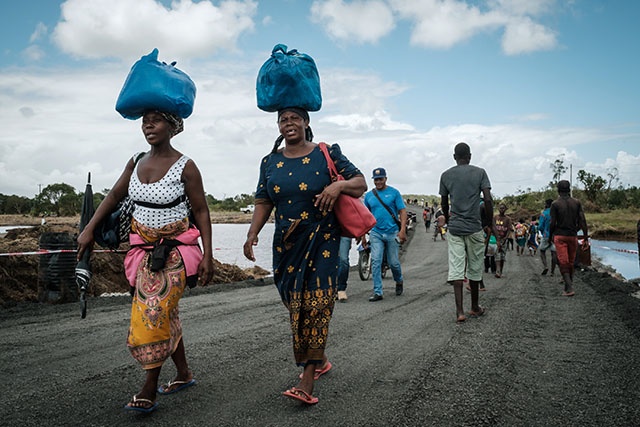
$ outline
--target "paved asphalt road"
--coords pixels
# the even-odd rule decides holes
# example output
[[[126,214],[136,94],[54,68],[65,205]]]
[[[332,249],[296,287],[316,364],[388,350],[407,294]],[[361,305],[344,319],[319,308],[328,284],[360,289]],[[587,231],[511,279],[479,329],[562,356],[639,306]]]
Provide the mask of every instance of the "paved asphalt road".
[[[481,304],[487,308],[486,316],[456,325],[452,288],[446,284],[446,241],[433,241],[419,222],[401,256],[405,278],[405,294],[396,298],[390,273],[384,282],[385,296],[382,302],[370,303],[371,281],[362,282],[354,269],[350,274],[348,303],[336,303],[327,353],[335,368],[315,384],[320,403],[310,408],[281,396],[282,391],[295,384],[299,370],[293,362],[287,314],[273,285],[217,285],[187,295],[180,304],[188,359],[199,384],[172,396],[159,396],[160,408],[148,417],[124,412],[121,407],[137,392],[145,375],[129,355],[125,342],[129,311],[128,298],[120,297],[91,301],[87,318],[81,320],[77,305],[29,305],[0,310],[0,362],[4,391],[0,396],[0,419],[5,426],[111,426],[115,425],[194,426],[452,426],[462,425],[545,426],[640,426],[640,345],[637,319],[640,313],[636,299],[629,296],[631,288],[595,272],[578,273],[575,298],[562,298],[558,278],[540,277],[540,260],[510,252],[504,278],[486,277],[487,292],[481,293]],[[161,381],[169,381],[175,373],[170,361],[163,369]]]

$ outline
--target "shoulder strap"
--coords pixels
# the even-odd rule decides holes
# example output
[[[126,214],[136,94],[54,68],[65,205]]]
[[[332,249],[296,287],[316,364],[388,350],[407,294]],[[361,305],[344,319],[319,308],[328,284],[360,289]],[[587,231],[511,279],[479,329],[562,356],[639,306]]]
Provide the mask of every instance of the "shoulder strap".
[[[138,162],[138,161],[147,153],[143,152],[139,152],[134,158],[134,167]]]
[[[389,206],[384,203],[378,194],[377,190],[373,188],[372,192],[382,205],[390,214],[398,227],[400,228],[400,222],[396,217],[392,210],[389,207]]]
[[[328,151],[327,144],[323,142],[321,142],[317,144],[324,155],[327,162],[328,168],[331,176],[331,180],[334,181],[338,180],[339,175],[335,166],[335,164]]]

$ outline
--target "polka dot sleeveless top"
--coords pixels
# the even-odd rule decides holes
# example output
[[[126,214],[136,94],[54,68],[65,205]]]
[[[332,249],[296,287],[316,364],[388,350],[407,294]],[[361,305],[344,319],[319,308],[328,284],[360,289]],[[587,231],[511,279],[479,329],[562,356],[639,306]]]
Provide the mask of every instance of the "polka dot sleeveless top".
[[[158,181],[147,184],[143,183],[139,180],[137,170],[139,164],[136,164],[129,183],[129,194],[134,201],[139,201],[157,204],[167,204],[172,202],[180,197],[184,194],[184,184],[181,180],[182,173],[189,158],[183,155],[169,169],[163,178]],[[176,221],[182,220],[189,215],[187,204],[184,200],[175,207],[167,208],[150,208],[138,205],[135,205],[133,216],[137,221],[149,227],[158,228]]]

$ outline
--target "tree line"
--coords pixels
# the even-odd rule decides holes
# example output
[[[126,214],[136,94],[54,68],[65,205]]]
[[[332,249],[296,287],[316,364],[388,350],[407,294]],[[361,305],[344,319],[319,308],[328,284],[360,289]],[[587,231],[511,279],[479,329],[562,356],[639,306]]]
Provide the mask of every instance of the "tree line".
[[[572,195],[583,201],[585,208],[588,212],[632,208],[640,208],[640,188],[633,186],[624,186],[619,180],[617,168],[610,168],[604,177],[582,170],[577,171],[577,180],[582,187],[573,186]],[[84,193],[78,192],[70,185],[63,183],[47,185],[35,198],[0,194],[0,214],[28,214],[36,216],[54,215],[59,216],[72,216],[80,214]],[[521,209],[537,211],[544,205],[544,200],[557,198],[556,184],[568,170],[564,163],[564,159],[561,155],[550,166],[552,173],[552,179],[545,188],[535,191],[530,188],[517,191],[515,195],[508,195],[497,201],[505,203],[513,209]],[[242,194],[220,200],[207,193],[206,198],[210,211],[237,211],[241,208],[254,203],[254,194]],[[93,199],[96,208],[110,189],[105,189],[93,194]],[[433,203],[439,203],[439,199],[432,195]]]
[[[606,171],[606,177],[600,176],[582,169],[578,171],[576,176],[580,186],[573,185],[572,196],[581,200],[587,212],[601,212],[605,210],[611,210],[633,208],[640,208],[640,188],[629,185],[625,187],[620,180],[617,168],[611,168]],[[564,165],[564,158],[561,156],[549,165],[553,173],[552,179],[546,187],[534,192],[528,187],[526,191],[520,190],[514,195],[507,196],[502,200],[509,205],[531,210],[536,210],[543,206],[546,199],[555,199],[557,196],[556,183],[562,179],[568,168]]]
[[[594,213],[612,210],[635,208],[640,208],[640,188],[635,186],[625,186],[620,182],[617,168],[611,168],[606,171],[606,176],[600,176],[582,169],[577,172],[577,185],[573,185],[572,196],[579,199],[583,204],[585,211]],[[516,193],[499,198],[493,197],[495,207],[500,203],[505,203],[511,211],[520,211],[539,212],[542,208],[546,199],[556,199],[558,195],[556,185],[564,176],[568,170],[562,155],[549,165],[552,171],[552,178],[546,186],[538,190],[527,189],[523,190],[519,189]],[[440,204],[440,197],[433,195],[429,196],[419,195],[418,198],[431,206]]]
[[[75,188],[65,183],[56,183],[45,187],[33,198],[14,195],[7,195],[0,193],[0,214],[18,214],[38,216],[74,216],[80,214],[84,196],[84,192],[77,192]],[[237,211],[241,208],[254,203],[254,195],[248,194],[242,194],[220,200],[207,193],[206,198],[210,211]],[[93,194],[93,203],[96,209],[109,191],[108,188]]]

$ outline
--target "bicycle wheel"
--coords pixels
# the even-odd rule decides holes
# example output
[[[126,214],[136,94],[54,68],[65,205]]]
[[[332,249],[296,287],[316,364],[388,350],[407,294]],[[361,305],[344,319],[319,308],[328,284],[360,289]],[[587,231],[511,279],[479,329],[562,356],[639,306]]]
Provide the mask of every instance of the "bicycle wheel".
[[[360,279],[363,281],[369,280],[371,274],[370,255],[369,251],[364,250],[359,253],[358,266],[358,271]]]

